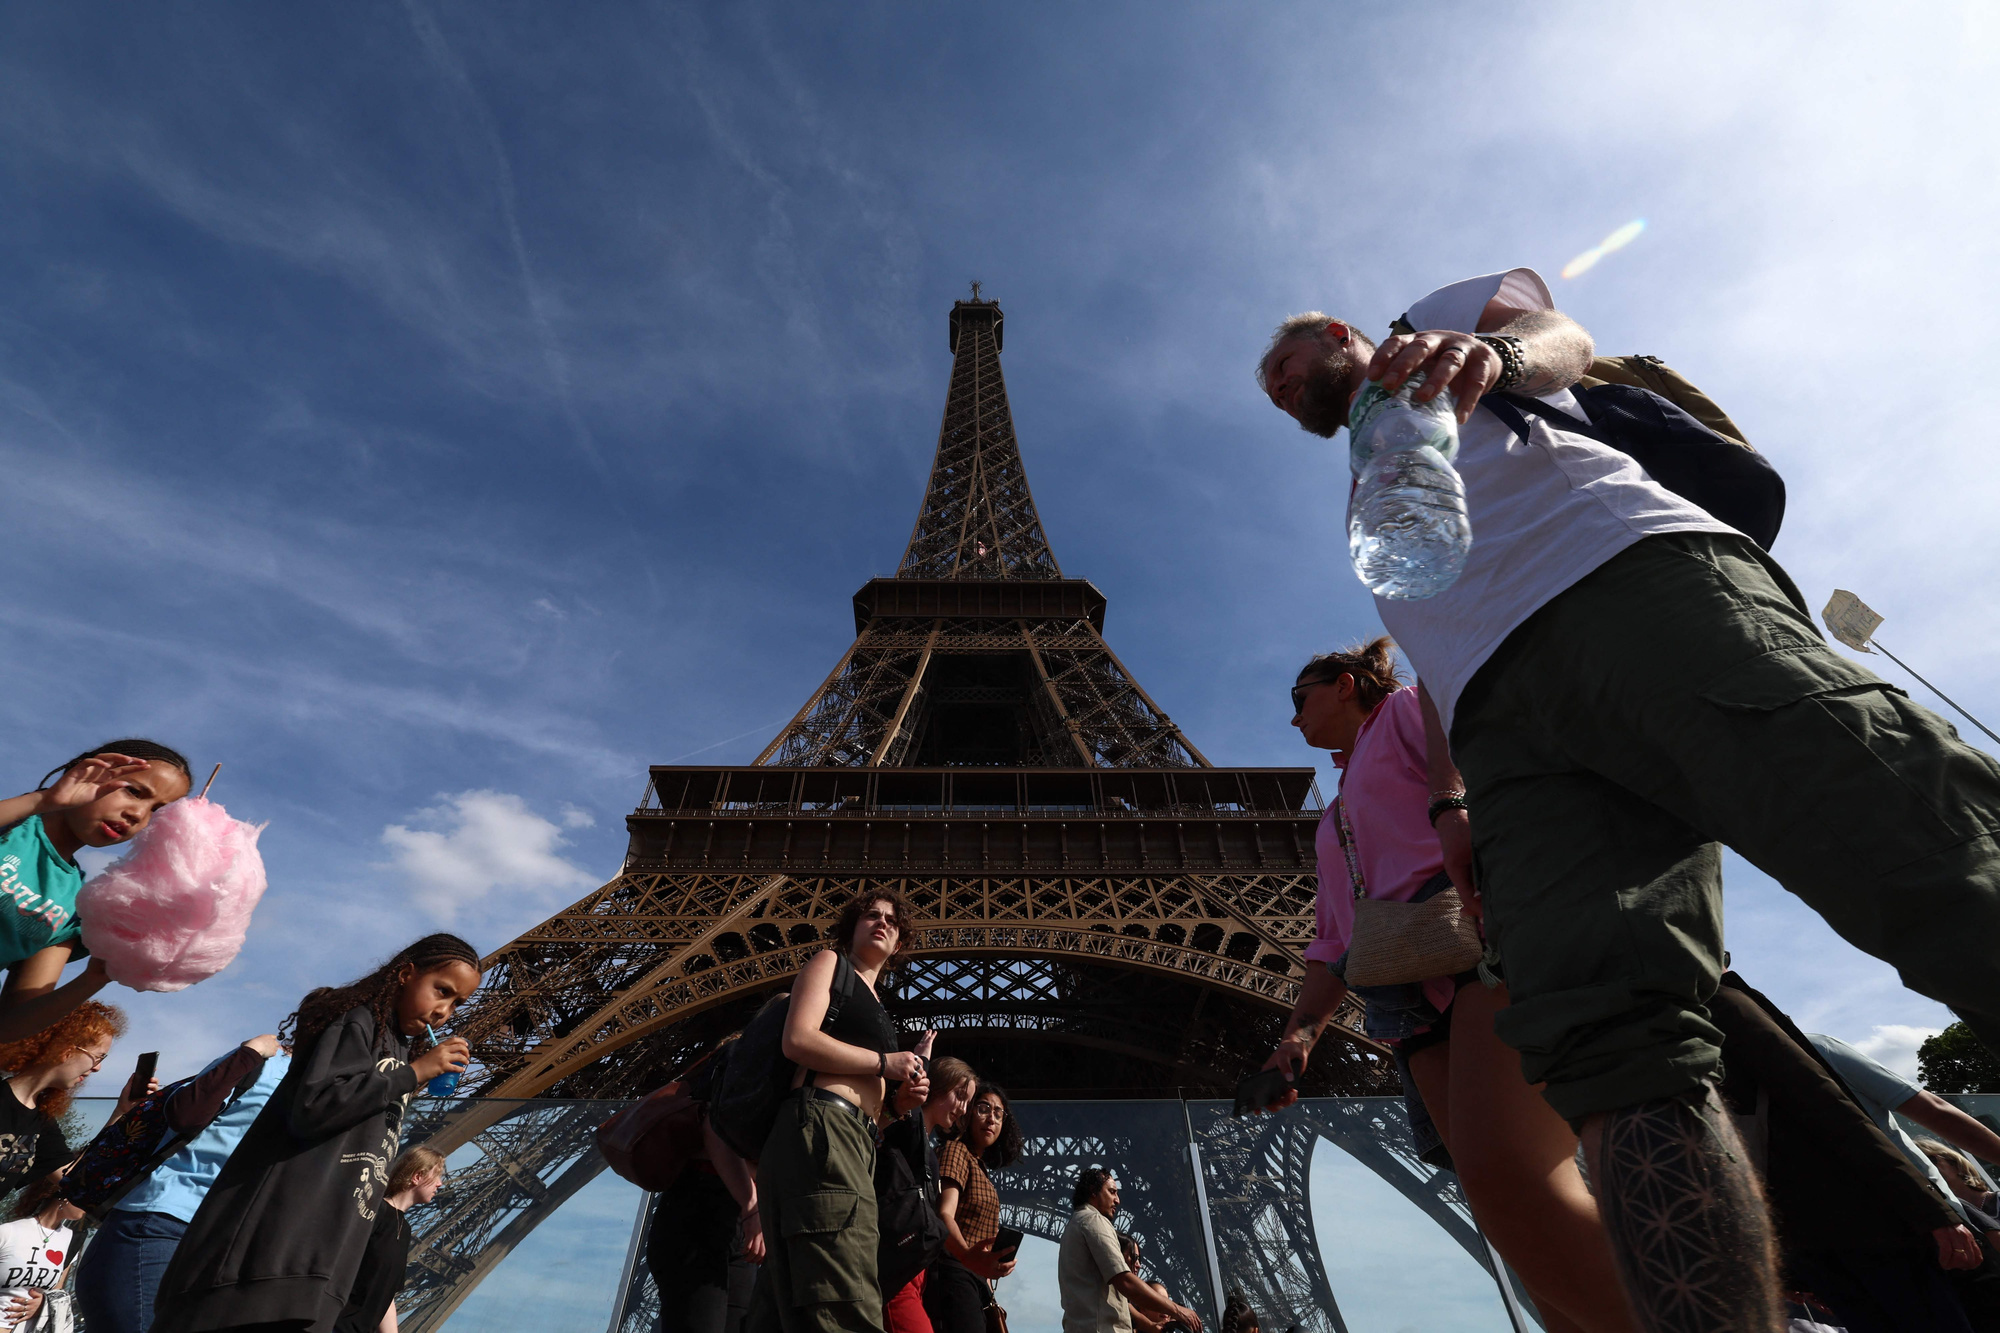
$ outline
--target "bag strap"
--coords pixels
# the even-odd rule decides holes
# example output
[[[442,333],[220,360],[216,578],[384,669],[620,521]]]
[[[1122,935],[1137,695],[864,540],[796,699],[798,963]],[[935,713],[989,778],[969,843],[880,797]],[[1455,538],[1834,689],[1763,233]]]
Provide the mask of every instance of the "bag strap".
[[[168,1137],[142,1165],[96,1206],[95,1216],[106,1216],[127,1195],[226,1113],[261,1077],[268,1060],[248,1071],[240,1078],[213,1118],[191,1132],[169,1133]],[[163,1111],[167,1100],[194,1082],[195,1075],[161,1089],[160,1101]]]
[[[852,995],[858,979],[847,954],[843,951],[836,951],[835,974],[831,981],[828,1006],[821,1025],[821,1031],[838,1020],[844,1002]]]
[[[1529,427],[1523,414],[1537,416],[1560,428],[1610,446],[1615,447],[1602,431],[1586,420],[1573,416],[1529,395],[1506,392],[1489,392],[1480,398],[1479,405],[1486,407],[1525,442],[1529,440]]]
[[[850,960],[845,952],[836,950],[835,974],[830,983],[828,1005],[819,1028],[823,1032],[837,1020],[845,1002],[853,993],[859,982]],[[819,1071],[811,1070],[802,1086],[816,1088]]]
[[[1344,802],[1344,796],[1336,796],[1335,806],[1337,817],[1336,832],[1343,849],[1349,874],[1354,899],[1358,901],[1366,897],[1366,889],[1360,868],[1356,843]]]

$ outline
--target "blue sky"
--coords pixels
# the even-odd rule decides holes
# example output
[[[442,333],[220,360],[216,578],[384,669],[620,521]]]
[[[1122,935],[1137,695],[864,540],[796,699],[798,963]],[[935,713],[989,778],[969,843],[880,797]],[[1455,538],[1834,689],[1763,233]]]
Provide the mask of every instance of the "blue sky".
[[[894,567],[922,490],[949,369],[944,312],[976,277],[1008,311],[1007,375],[1028,468],[1058,559],[1109,595],[1108,637],[1155,697],[1218,762],[1303,763],[1283,691],[1304,656],[1378,628],[1340,549],[1343,460],[1258,399],[1249,367],[1279,317],[1318,306],[1378,327],[1437,284],[1519,263],[1538,266],[1605,350],[1658,353],[1717,396],[1788,477],[1793,507],[1777,550],[1816,606],[1845,586],[1889,617],[1881,638],[1977,713],[2000,715],[1987,314],[1995,295],[1995,141],[1983,134],[2000,35],[1979,7],[1157,5],[560,7],[416,1],[328,8],[12,6],[0,18],[0,501],[15,572],[1,607],[13,685],[0,699],[17,788],[84,745],[138,731],[226,765],[215,794],[263,835],[273,885],[240,963],[189,993],[132,999],[134,1049],[163,1048],[169,1074],[275,1023],[307,986],[340,980],[440,924],[492,949],[614,872],[648,762],[750,759],[846,648],[853,589]],[[1730,941],[1739,965],[1809,1026],[1900,1053],[1943,1017],[1740,862],[1731,866]],[[1636,216],[1647,233],[1573,282],[1554,278],[1564,262]]]

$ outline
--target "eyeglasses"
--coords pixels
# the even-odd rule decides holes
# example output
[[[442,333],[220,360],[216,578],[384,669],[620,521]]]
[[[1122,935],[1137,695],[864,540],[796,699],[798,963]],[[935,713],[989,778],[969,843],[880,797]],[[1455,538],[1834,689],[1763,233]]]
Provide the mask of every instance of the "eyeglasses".
[[[1003,1119],[1005,1115],[1005,1108],[989,1102],[981,1102],[975,1104],[971,1109],[972,1114],[985,1118]]]
[[[109,1054],[108,1050],[103,1054],[98,1054],[78,1046],[72,1046],[70,1050],[85,1054],[91,1059],[91,1072],[99,1071]]]

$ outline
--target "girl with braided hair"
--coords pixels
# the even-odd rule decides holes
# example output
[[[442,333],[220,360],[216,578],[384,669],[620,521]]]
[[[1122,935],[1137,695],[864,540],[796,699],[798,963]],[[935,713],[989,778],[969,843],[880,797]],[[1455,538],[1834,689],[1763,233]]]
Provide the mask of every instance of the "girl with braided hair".
[[[153,1332],[329,1333],[349,1298],[385,1193],[407,1103],[430,1078],[467,1067],[470,1049],[464,1039],[450,1036],[431,1046],[428,1030],[445,1023],[480,984],[480,957],[472,946],[452,934],[433,934],[413,943],[366,976],[344,986],[312,990],[280,1029],[296,1046],[290,1070],[201,1203],[160,1285]]]
[[[85,878],[74,857],[80,847],[104,848],[123,844],[144,829],[158,810],[188,794],[191,782],[187,758],[152,740],[128,738],[108,742],[51,769],[34,791],[0,801],[0,966],[9,974],[0,995],[0,1043],[25,1039],[60,1020],[110,981],[101,961],[94,959],[79,976],[58,987],[63,968],[84,952],[76,904]]]

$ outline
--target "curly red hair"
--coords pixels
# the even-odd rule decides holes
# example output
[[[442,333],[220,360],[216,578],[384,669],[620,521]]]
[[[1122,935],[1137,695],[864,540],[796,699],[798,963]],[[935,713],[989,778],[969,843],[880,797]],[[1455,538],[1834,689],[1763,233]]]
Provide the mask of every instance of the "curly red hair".
[[[105,1037],[115,1040],[127,1030],[127,1016],[116,1006],[94,1000],[87,1000],[58,1022],[27,1038],[0,1045],[0,1071],[15,1075],[60,1063],[73,1050]],[[53,1118],[58,1118],[68,1109],[74,1089],[48,1089],[39,1096],[37,1108]]]

